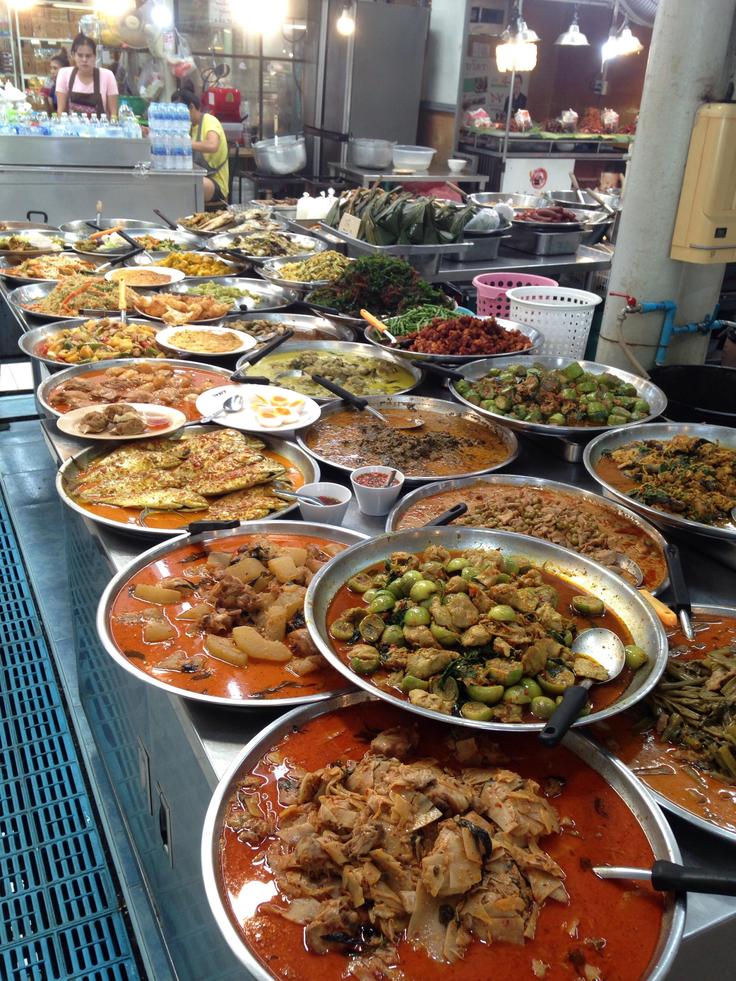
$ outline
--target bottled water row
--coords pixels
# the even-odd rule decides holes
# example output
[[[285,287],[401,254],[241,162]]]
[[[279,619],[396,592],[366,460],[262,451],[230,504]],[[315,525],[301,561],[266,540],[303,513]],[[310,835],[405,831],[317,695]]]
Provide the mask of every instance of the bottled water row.
[[[0,135],[47,136],[56,136],[91,138],[120,138],[139,139],[142,135],[141,129],[132,110],[125,104],[121,106],[119,118],[110,120],[104,114],[99,118],[95,115],[90,117],[75,113],[65,113],[51,116],[47,113],[33,110],[28,105],[8,106],[0,104]]]
[[[193,164],[190,131],[191,122],[188,109],[184,104],[168,103],[152,103],[148,110],[149,133],[151,145],[152,169],[158,171],[171,171],[192,170]]]

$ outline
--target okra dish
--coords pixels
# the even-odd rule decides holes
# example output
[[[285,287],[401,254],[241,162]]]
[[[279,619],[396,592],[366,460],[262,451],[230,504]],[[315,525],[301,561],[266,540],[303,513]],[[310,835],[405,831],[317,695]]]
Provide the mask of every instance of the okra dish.
[[[626,626],[597,597],[536,566],[524,557],[509,557],[496,550],[474,549],[455,553],[434,544],[419,554],[395,551],[387,561],[362,570],[339,589],[330,606],[327,621],[333,649],[354,673],[369,678],[376,686],[419,707],[480,722],[523,723],[549,719],[566,689],[586,678],[604,682],[608,674],[596,660],[573,653],[570,646],[579,632],[593,626],[612,629],[626,646],[626,667],[616,680],[593,686],[585,712],[601,710],[615,701],[628,686],[634,673],[648,663],[648,653],[634,644]]]
[[[492,369],[480,379],[458,381],[455,386],[457,393],[467,401],[495,414],[521,421],[556,426],[620,426],[646,419],[651,413],[651,405],[639,395],[635,386],[608,372],[594,374],[585,370],[578,362],[572,362],[564,368],[548,369],[538,363],[509,365]]]

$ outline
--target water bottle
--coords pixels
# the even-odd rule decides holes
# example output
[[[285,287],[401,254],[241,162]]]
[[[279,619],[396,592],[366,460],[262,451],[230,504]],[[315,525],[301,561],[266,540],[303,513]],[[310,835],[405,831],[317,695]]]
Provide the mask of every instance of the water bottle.
[[[163,169],[170,172],[174,167],[174,161],[172,149],[172,138],[166,130],[161,137],[161,141],[163,149]]]
[[[184,163],[183,170],[193,170],[192,140],[188,132],[183,137],[183,149]]]

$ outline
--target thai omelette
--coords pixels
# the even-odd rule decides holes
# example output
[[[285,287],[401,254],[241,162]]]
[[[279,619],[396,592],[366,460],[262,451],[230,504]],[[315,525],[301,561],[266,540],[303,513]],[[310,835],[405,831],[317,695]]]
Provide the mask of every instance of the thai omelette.
[[[212,514],[214,504],[220,517],[226,512],[245,520],[244,510],[256,510],[258,516],[283,507],[283,501],[261,489],[250,500],[245,491],[284,474],[286,469],[281,464],[262,455],[265,444],[259,439],[233,430],[223,429],[214,432],[187,434],[179,438],[161,438],[142,441],[116,449],[93,462],[78,473],[70,489],[76,498],[85,503],[157,510],[207,510]],[[207,499],[216,497],[222,498],[215,503]]]

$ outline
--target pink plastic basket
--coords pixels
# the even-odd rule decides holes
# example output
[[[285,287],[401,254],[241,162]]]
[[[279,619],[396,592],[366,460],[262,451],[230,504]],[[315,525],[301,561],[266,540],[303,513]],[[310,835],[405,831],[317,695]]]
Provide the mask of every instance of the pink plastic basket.
[[[531,274],[519,274],[512,272],[483,274],[475,277],[472,282],[477,291],[477,312],[479,316],[493,316],[503,318],[508,318],[510,304],[506,294],[509,289],[524,286],[557,286],[558,282],[550,278]]]

